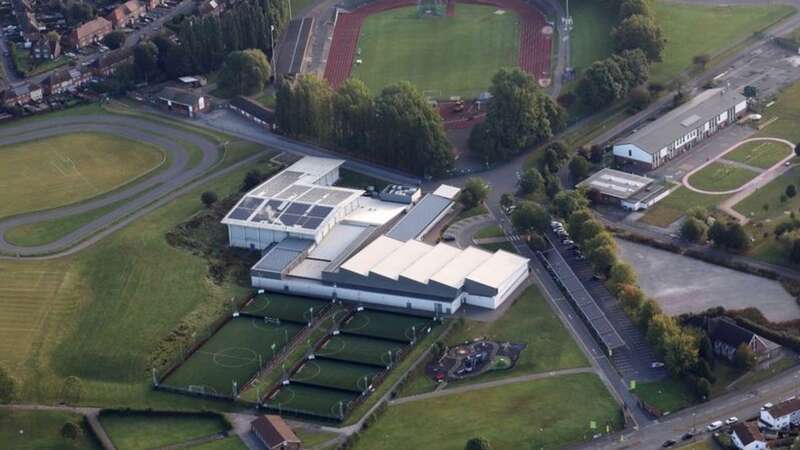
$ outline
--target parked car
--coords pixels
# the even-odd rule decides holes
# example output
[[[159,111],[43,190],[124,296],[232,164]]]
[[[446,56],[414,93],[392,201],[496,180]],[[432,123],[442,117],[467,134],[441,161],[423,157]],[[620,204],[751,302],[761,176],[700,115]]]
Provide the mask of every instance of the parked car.
[[[734,416],[735,417],[731,417],[724,421],[726,425],[731,425],[736,424],[739,420],[738,418]]]
[[[563,224],[561,222],[555,221],[551,221],[550,226],[555,229],[556,228],[563,228]]]
[[[762,410],[766,410],[773,407],[774,406],[773,404],[768,402],[769,403],[765,403],[761,408]]]
[[[723,426],[723,422],[721,421],[714,421],[707,426],[707,431],[711,432],[715,431],[719,429]]]
[[[651,364],[651,368],[661,368],[665,366],[666,365],[662,362],[652,362]]]
[[[569,239],[564,239],[563,241],[562,239],[562,244],[568,246],[574,246],[575,244],[575,242]]]
[[[681,440],[685,441],[688,440],[692,439],[694,437],[694,433],[690,431],[682,435]]]
[[[674,446],[676,443],[676,441],[671,439],[666,441],[662,444],[663,449],[664,448],[668,448]]]

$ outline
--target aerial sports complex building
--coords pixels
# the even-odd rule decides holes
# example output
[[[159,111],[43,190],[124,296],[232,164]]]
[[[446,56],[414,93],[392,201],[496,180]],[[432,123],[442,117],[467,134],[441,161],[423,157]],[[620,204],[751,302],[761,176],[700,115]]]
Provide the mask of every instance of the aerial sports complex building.
[[[420,198],[418,190],[391,186],[376,196],[365,196],[365,191],[332,186],[339,178],[339,168],[345,161],[325,158],[305,157],[247,193],[221,222],[228,226],[230,246],[260,250],[263,256],[251,269],[252,286],[270,291],[332,299],[338,299],[447,314],[452,314],[465,304],[494,309],[507,300],[529,275],[528,259],[502,250],[493,253],[473,247],[463,249],[444,243],[427,243],[422,240],[452,209],[460,189],[444,185]]]

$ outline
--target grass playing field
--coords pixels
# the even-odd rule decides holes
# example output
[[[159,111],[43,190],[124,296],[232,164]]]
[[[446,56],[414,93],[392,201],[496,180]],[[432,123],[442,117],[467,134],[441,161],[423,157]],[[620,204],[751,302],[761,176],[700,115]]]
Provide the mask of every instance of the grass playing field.
[[[342,332],[351,334],[410,343],[415,337],[423,333],[431,324],[431,320],[427,318],[370,310],[363,310],[356,313],[341,325]]]
[[[758,172],[717,161],[712,163],[690,176],[688,181],[694,188],[712,192],[722,192],[739,188],[757,176]]]
[[[609,37],[612,29],[617,24],[617,16],[607,5],[595,0],[571,0],[570,5],[570,10],[575,27],[570,34],[571,45],[570,50],[572,66],[579,72],[586,69],[594,62],[605,58],[613,53],[613,45]]]
[[[212,441],[201,445],[188,447],[191,450],[247,450],[248,448],[241,440],[238,436],[234,435],[233,436],[223,439]]]
[[[85,428],[83,435],[74,443],[67,441],[61,436],[60,431],[65,422],[70,421],[82,427],[82,416],[65,412],[43,411],[19,411],[1,410],[0,415],[0,446],[5,449],[26,450],[71,450],[75,449],[88,450],[98,450],[102,448],[95,441],[89,438],[89,431]]]
[[[203,389],[203,391],[224,395],[232,395],[232,383],[236,382],[239,387],[245,385],[257,371],[260,362],[265,363],[290,342],[293,336],[302,329],[301,325],[285,322],[279,325],[267,323],[260,319],[242,317],[231,320],[226,324],[197,350],[176,370],[165,380],[162,384],[187,389]]]
[[[800,200],[797,196],[784,202],[781,202],[781,195],[783,195],[788,185],[793,184],[797,187],[800,186],[800,168],[794,167],[781,176],[773,180],[757,190],[740,202],[734,205],[734,209],[752,220],[761,220],[778,216],[787,216],[786,211],[796,210],[800,205]],[[763,205],[767,205],[766,210]]]
[[[266,405],[281,410],[312,414],[325,418],[336,419],[340,418],[340,404],[346,416],[349,403],[357,398],[359,394],[339,390],[335,390],[295,383],[284,386],[270,398],[263,400]]]
[[[77,133],[0,147],[0,217],[60,206],[81,201],[108,192],[133,180],[154,169],[164,162],[164,154],[158,149],[149,145],[106,134],[94,133]]]
[[[125,414],[107,413],[100,416],[101,423],[116,447],[121,450],[144,450],[182,443],[194,439],[213,435],[224,431],[226,427],[220,418],[193,414],[157,415],[151,415],[146,413],[138,414]]]
[[[331,337],[316,354],[321,357],[383,367],[387,366],[390,362],[396,359],[398,353],[407,347],[394,341],[388,341],[359,336],[345,335],[340,334],[336,336]]]
[[[263,317],[269,317],[304,324],[310,321],[311,317],[318,317],[325,307],[329,306],[330,303],[310,298],[290,296],[280,294],[268,293],[258,295],[240,311],[243,313]]]
[[[292,377],[291,381],[322,387],[350,391],[357,393],[362,393],[368,388],[372,380],[381,369],[371,366],[321,358],[313,360],[306,361]]]
[[[793,153],[792,148],[780,143],[772,141],[756,141],[746,143],[723,156],[724,159],[744,163],[759,168],[766,169],[771,167],[786,157]]]
[[[400,81],[409,81],[420,90],[439,98],[458,96],[473,98],[489,87],[491,78],[501,67],[516,66],[519,41],[517,16],[509,11],[499,15],[495,7],[477,5],[457,4],[455,16],[417,19],[415,7],[400,8],[369,16],[364,22],[359,39],[358,46],[363,63],[354,67],[352,77],[362,79],[373,93],[377,93],[386,85]]]
[[[659,202],[647,210],[640,220],[645,223],[661,227],[666,227],[678,220],[691,208],[697,206],[705,208],[713,207],[726,199],[730,195],[710,195],[697,193],[681,186],[664,199]]]
[[[21,383],[19,394],[22,401],[53,403],[59,402],[62,380],[69,375],[80,376],[84,389],[83,400],[89,404],[140,407],[222,407],[218,403],[154,391],[149,382],[150,357],[163,339],[178,326],[202,329],[221,315],[225,305],[220,299],[240,298],[250,289],[231,282],[216,285],[208,280],[208,264],[203,258],[170,246],[164,238],[166,232],[204,208],[200,200],[200,192],[213,189],[222,198],[237,191],[246,172],[256,168],[267,174],[275,167],[263,161],[219,178],[151,213],[122,230],[74,256],[46,261],[0,261],[0,358]],[[257,149],[241,149],[226,155],[222,165],[251,154]],[[91,113],[98,113],[93,109],[79,109]]]
[[[511,384],[390,406],[379,420],[362,433],[354,449],[361,450],[407,450],[425,448],[435,441],[437,450],[462,450],[468,439],[478,436],[486,437],[495,449],[552,449],[589,438],[598,431],[605,431],[607,424],[612,430],[620,428],[622,420],[620,409],[596,375],[580,374]],[[590,421],[595,421],[600,430],[591,431]]]

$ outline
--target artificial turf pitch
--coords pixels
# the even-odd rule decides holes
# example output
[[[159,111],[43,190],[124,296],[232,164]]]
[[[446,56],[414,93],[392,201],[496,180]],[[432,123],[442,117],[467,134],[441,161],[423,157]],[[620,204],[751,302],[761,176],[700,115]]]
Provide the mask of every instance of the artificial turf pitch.
[[[297,383],[293,383],[282,387],[265,400],[264,404],[281,412],[291,412],[314,415],[325,418],[336,419],[341,419],[340,411],[346,414],[350,403],[357,398],[359,394],[340,390],[328,389]]]
[[[350,391],[357,393],[365,392],[370,385],[372,380],[382,369],[371,366],[340,361],[330,360],[323,358],[307,360],[292,376],[291,381],[299,383],[308,384],[331,389]]]
[[[363,310],[356,313],[341,325],[341,331],[345,333],[383,339],[393,340],[407,343],[412,341],[431,326],[431,320],[427,318],[370,310]]]
[[[266,293],[257,295],[246,305],[242,308],[241,312],[250,315],[262,317],[267,317],[294,322],[305,323],[309,322],[312,317],[318,317],[328,304],[327,302],[310,298],[287,296],[279,294]]]
[[[228,396],[232,395],[234,381],[240,389],[254,376],[258,369],[260,361],[266,363],[288,343],[296,333],[301,330],[302,326],[286,322],[279,325],[268,323],[260,319],[240,317],[231,320],[199,348],[161,384],[168,386]]]
[[[420,90],[438,98],[446,98],[450,96],[476,97],[490,86],[491,78],[500,68],[516,66],[519,43],[518,17],[510,11],[500,11],[494,6],[457,4],[454,17],[417,18],[416,7],[397,8],[369,16],[364,22],[358,39],[359,57],[362,63],[354,67],[352,76],[365,82],[374,94],[388,85],[400,81],[409,81]]]
[[[322,345],[322,346],[316,353],[317,356],[326,358],[384,367],[388,366],[390,362],[397,359],[397,355],[407,347],[399,342],[359,336],[347,335],[340,334],[332,337]]]

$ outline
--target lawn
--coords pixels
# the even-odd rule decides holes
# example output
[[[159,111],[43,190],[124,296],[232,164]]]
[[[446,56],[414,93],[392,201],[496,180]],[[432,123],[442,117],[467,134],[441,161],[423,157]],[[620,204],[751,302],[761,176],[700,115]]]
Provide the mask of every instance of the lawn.
[[[784,213],[787,211],[797,210],[800,205],[800,197],[796,196],[784,202],[781,201],[781,197],[784,193],[788,185],[793,184],[800,187],[800,167],[793,167],[779,177],[773,180],[757,190],[740,202],[734,205],[734,209],[744,215],[756,221],[783,216],[789,217]],[[763,207],[767,205],[766,209]]]
[[[511,370],[489,372],[473,379],[455,383],[456,384],[483,382],[502,378],[569,368],[585,367],[589,365],[584,355],[545,299],[536,287],[529,287],[515,300],[513,305],[498,319],[493,322],[466,321],[452,330],[446,341],[448,345],[453,345],[482,336],[495,340],[526,344],[515,367]],[[429,391],[434,387],[433,382],[420,370],[415,372],[414,376],[404,390],[403,395],[409,395]]]
[[[775,104],[765,109],[763,114],[762,123],[766,123],[771,121],[771,123],[755,134],[755,137],[771,137],[782,138],[794,142],[800,141],[800,127],[797,126],[798,119],[800,119],[800,83],[795,83],[781,91],[776,100]],[[775,117],[778,120],[772,121]]]
[[[386,85],[400,81],[409,81],[421,91],[437,98],[459,96],[471,98],[488,89],[492,77],[501,67],[516,66],[519,41],[518,17],[512,13],[496,14],[497,8],[489,6],[457,4],[455,16],[420,19],[416,18],[416,7],[399,8],[369,16],[364,22],[359,38],[360,58],[364,63],[354,67],[352,77],[362,79],[373,93],[378,93]]]
[[[662,381],[647,383],[638,383],[632,392],[636,395],[643,401],[651,406],[656,408],[663,412],[673,412],[696,403],[696,399],[694,393],[690,389],[686,381],[669,378]]]
[[[656,20],[662,29],[667,42],[663,55],[663,61],[654,65],[651,69],[651,80],[659,82],[667,82],[692,65],[692,58],[699,54],[715,55],[786,17],[796,11],[793,7],[785,5],[731,6],[711,6],[658,1],[655,7]]]
[[[605,430],[607,425],[613,430],[621,428],[622,418],[619,408],[597,376],[586,374],[568,376],[518,383],[407,403],[389,407],[377,422],[364,431],[354,448],[358,450],[406,450],[427,448],[435,441],[437,450],[462,450],[468,439],[478,436],[486,437],[495,449],[527,449],[554,448],[587,439],[594,433]],[[590,422],[595,422],[598,429],[590,430]]]
[[[729,195],[709,195],[697,193],[681,186],[664,199],[659,202],[647,210],[640,220],[645,223],[661,227],[666,227],[685,215],[688,210],[696,206],[706,208],[714,207],[727,198]]]
[[[100,419],[101,423],[117,449],[122,450],[143,450],[156,448],[168,445],[182,443],[189,440],[213,435],[225,431],[226,427],[221,418],[191,414],[171,415],[155,415],[146,413],[138,414],[118,414],[112,413],[101,414]]]
[[[767,169],[776,164],[786,157],[793,153],[793,149],[781,143],[770,141],[756,141],[746,143],[723,156],[724,159],[744,163],[758,168]]]
[[[613,45],[610,38],[611,29],[617,24],[617,16],[608,5],[596,0],[573,0],[570,4],[570,12],[573,18],[574,30],[570,33],[571,45],[571,64],[579,73],[587,68],[594,62],[605,58],[613,53]]]
[[[98,450],[102,447],[89,437],[89,431],[85,429],[82,437],[74,444],[63,439],[60,433],[61,428],[65,422],[70,421],[83,427],[82,416],[74,413],[46,411],[16,411],[0,410],[0,442],[3,448],[18,450],[69,450],[78,448],[84,450]]]
[[[153,146],[106,134],[94,133],[75,133],[0,147],[0,217],[55,207],[77,202],[106,193],[131,181],[156,168],[164,162],[165,156],[161,151]]]
[[[188,447],[191,450],[247,450],[248,448],[241,440],[238,436],[232,436],[227,438],[214,441],[196,446]]]
[[[518,253],[514,246],[511,242],[506,241],[505,242],[481,244],[479,247],[485,250],[492,252],[499,250],[503,250],[512,253]]]
[[[757,176],[759,173],[751,170],[717,161],[715,161],[689,177],[689,183],[695,188],[707,191],[716,192],[723,192],[739,188]]]
[[[493,238],[500,237],[504,237],[505,234],[502,228],[498,225],[490,225],[484,228],[483,228],[477,232],[474,236],[475,239]]]
[[[294,432],[303,443],[306,448],[312,448],[337,437],[337,434],[319,430],[314,430],[303,428],[295,428]]]
[[[0,261],[0,359],[8,365],[21,383],[20,396],[22,401],[59,402],[62,379],[71,375],[81,377],[84,389],[83,402],[99,405],[142,407],[226,407],[218,403],[153,391],[149,382],[152,355],[179,324],[184,333],[204,329],[226,309],[224,300],[244,295],[250,288],[230,282],[218,284],[210,282],[208,263],[201,257],[171,246],[165,241],[165,233],[204,208],[200,200],[200,191],[213,190],[222,198],[237,191],[246,172],[253,169],[268,172],[274,168],[266,160],[234,171],[207,184],[134,222],[126,228],[73,256],[45,261]]]

